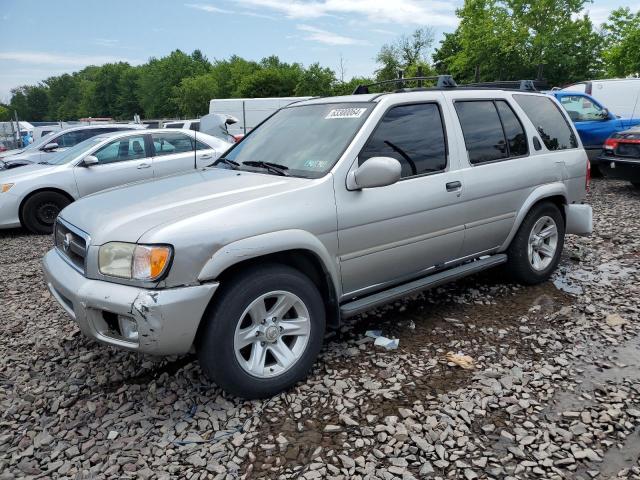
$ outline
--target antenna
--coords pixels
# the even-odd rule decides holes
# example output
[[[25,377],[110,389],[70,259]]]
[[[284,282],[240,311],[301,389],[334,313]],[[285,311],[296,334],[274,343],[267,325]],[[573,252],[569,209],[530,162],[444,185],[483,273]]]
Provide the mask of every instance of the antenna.
[[[196,152],[197,146],[197,130],[193,130],[194,134],[194,141],[193,145],[194,153],[194,170],[197,170],[197,156]]]

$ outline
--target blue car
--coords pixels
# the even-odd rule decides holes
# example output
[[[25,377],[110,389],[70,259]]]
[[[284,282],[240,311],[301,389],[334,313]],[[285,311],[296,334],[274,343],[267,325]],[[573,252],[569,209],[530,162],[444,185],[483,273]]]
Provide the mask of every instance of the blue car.
[[[640,125],[640,118],[619,118],[596,100],[588,94],[568,91],[551,91],[547,93],[556,97],[565,109],[574,123],[593,167],[598,168],[598,157],[602,150],[605,140],[614,133],[625,130],[636,125]]]

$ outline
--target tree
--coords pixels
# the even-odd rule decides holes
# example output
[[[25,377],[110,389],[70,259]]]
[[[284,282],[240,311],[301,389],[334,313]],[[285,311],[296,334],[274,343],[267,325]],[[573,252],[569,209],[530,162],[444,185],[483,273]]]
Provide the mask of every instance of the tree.
[[[640,11],[634,13],[626,6],[612,11],[607,22],[602,25],[602,32],[604,43],[603,57],[605,74],[609,76],[617,76],[640,75]]]
[[[46,87],[41,85],[34,86],[22,86],[11,90],[12,96],[10,103],[10,110],[16,110],[20,119],[38,121],[44,120],[48,109],[48,97]]]
[[[378,81],[389,80],[397,78],[399,70],[403,70],[407,73],[412,72],[413,76],[420,66],[426,75],[431,68],[429,65],[428,53],[433,44],[433,30],[425,27],[417,29],[410,35],[402,35],[392,43],[383,45],[376,57],[376,62],[381,66],[376,72],[376,77]]]
[[[593,77],[599,73],[600,38],[587,16],[579,16],[587,0],[540,0],[535,2],[520,0],[466,0],[463,7],[456,11],[461,22],[455,32],[445,36],[434,56],[438,71],[451,73],[458,82],[473,80],[478,69],[481,81],[529,79],[536,78],[540,64],[544,67],[544,75],[551,84],[560,84]]]
[[[0,121],[7,121],[11,120],[11,112],[8,105],[0,104]]]
[[[204,114],[208,111],[210,100],[216,97],[219,90],[219,86],[215,76],[212,72],[193,77],[187,77],[182,80],[179,86],[175,87],[172,101],[176,104],[179,109],[180,115],[187,117],[193,117]]]
[[[270,56],[261,60],[259,64],[260,68],[249,75],[241,79],[237,91],[237,96],[244,97],[278,97],[291,96],[295,94],[296,87],[302,75],[303,70],[300,64],[295,63],[291,64],[281,62],[277,56]]]
[[[304,70],[301,74],[298,82],[295,88],[295,95],[300,96],[313,96],[330,95],[334,88],[337,81],[335,74],[330,68],[325,67],[321,67],[319,63],[314,63]]]

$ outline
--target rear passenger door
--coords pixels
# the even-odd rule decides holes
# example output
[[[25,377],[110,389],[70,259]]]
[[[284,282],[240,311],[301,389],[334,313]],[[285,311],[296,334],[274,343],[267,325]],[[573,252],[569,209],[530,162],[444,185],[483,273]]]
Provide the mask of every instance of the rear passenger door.
[[[149,154],[149,140],[147,135],[141,134],[117,139],[107,144],[92,154],[99,159],[99,164],[88,167],[79,165],[74,168],[74,173],[80,197],[105,189],[137,181],[153,178],[152,161]]]
[[[151,136],[153,141],[154,155],[154,173],[155,177],[160,177],[177,173],[189,171],[209,165],[214,159],[215,151],[202,142],[197,142],[197,148],[194,152],[194,141],[193,137],[177,131],[169,131],[165,133],[153,133]]]
[[[464,227],[461,218],[459,191],[461,176],[451,161],[441,102],[427,102],[392,106],[385,113],[358,156],[358,164],[363,165],[369,158],[383,156],[396,158],[402,166],[401,181],[389,186],[348,191],[341,185],[336,188],[340,269],[345,295],[357,295],[380,289],[426,273],[458,256],[464,236]]]

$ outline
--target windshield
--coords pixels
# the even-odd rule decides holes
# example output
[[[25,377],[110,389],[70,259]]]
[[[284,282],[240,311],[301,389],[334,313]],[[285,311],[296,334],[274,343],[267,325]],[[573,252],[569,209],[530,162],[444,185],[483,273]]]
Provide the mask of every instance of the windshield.
[[[44,163],[54,165],[60,165],[68,163],[73,160],[99,143],[106,139],[104,136],[95,136],[97,137],[92,137],[79,143],[74,146],[46,157],[46,162],[41,162]]]
[[[53,135],[58,132],[50,132],[48,133],[24,148],[25,151],[28,151],[36,149],[48,143],[52,140]]]
[[[280,110],[249,134],[226,154],[225,158],[238,163],[240,169],[264,171],[271,174],[267,169],[256,166],[243,165],[243,162],[265,162],[285,167],[288,175],[309,178],[318,178],[323,176],[332,168],[375,106],[375,104],[360,102],[356,103],[337,103],[295,106]],[[230,168],[228,163],[216,162],[219,167]]]

